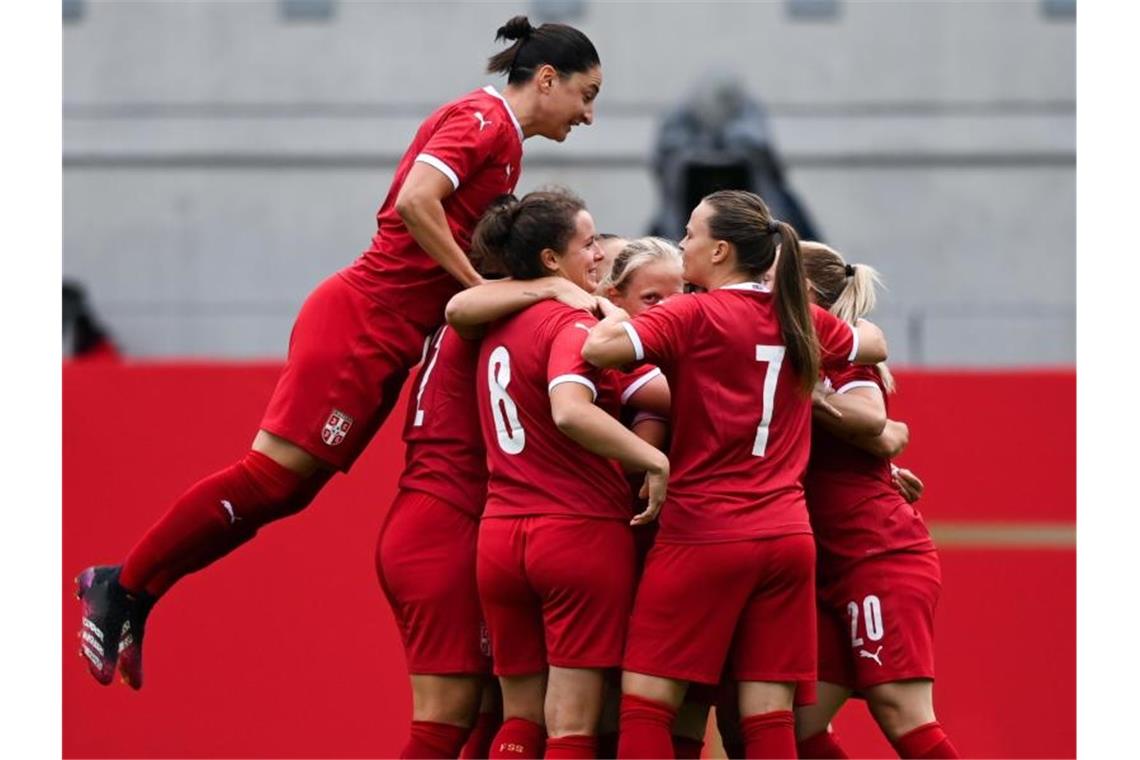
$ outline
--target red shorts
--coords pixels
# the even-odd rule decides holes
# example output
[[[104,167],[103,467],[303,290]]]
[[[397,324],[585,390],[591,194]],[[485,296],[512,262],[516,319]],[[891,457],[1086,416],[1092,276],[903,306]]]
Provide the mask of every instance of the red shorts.
[[[934,677],[933,648],[934,615],[941,588],[940,564],[936,552],[890,554],[864,560],[854,565],[842,576],[819,587],[819,680],[859,690],[879,684],[908,679]]]
[[[811,534],[798,534],[766,539],[705,544],[654,544],[636,595],[623,670],[706,684],[718,684],[724,671],[737,681],[801,682],[816,678],[816,614],[814,592],[815,548]]]
[[[392,313],[346,281],[337,273],[324,280],[306,299],[293,326],[286,363],[259,427],[296,445],[339,471],[347,471],[391,412],[410,369],[416,365],[422,355],[425,333]]]
[[[490,672],[490,649],[480,607],[476,582],[476,548],[479,522],[457,508],[421,491],[399,490],[383,526],[377,546],[376,567],[381,586],[393,610],[405,649],[409,673],[420,675],[481,674]]]
[[[620,666],[633,593],[634,549],[630,526],[620,521],[557,516],[536,516],[516,518],[485,518],[480,522],[477,570],[479,593],[490,633],[496,675],[515,676],[541,672],[549,665],[567,668],[607,668]]]

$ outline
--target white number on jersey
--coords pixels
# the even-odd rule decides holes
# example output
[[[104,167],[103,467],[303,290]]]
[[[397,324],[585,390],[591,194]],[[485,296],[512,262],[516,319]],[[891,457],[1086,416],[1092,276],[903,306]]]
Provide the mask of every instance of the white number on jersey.
[[[426,368],[417,393],[416,408],[415,417],[413,423],[413,427],[418,427],[423,425],[425,411],[421,408],[422,398],[428,381],[439,357],[443,335],[447,328],[446,325],[440,328],[434,343],[434,351]],[[427,355],[428,345],[425,344],[424,359]]]
[[[517,406],[506,390],[510,382],[510,356],[505,346],[499,346],[491,352],[487,368],[492,414],[495,422],[498,445],[506,454],[516,455],[523,451],[525,444],[525,432],[519,419]]]
[[[755,361],[767,363],[763,388],[763,412],[757,431],[752,452],[753,456],[761,457],[765,455],[769,432],[769,428],[773,414],[774,398],[780,369],[786,350],[785,346],[756,345]]]
[[[880,599],[875,595],[868,595],[863,601],[862,609],[864,617],[866,637],[872,641],[880,641],[884,634],[884,629],[881,605]],[[858,624],[860,612],[860,607],[854,600],[846,606],[851,619],[851,639],[853,648],[863,646],[864,639],[858,636]]]

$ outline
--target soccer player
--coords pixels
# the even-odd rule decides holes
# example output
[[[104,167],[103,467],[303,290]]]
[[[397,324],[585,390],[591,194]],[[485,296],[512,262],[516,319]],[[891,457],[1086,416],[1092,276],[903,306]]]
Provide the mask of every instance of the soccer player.
[[[502,94],[489,85],[441,106],[422,123],[401,161],[388,194],[377,214],[377,232],[370,247],[356,262],[325,280],[307,298],[293,327],[286,364],[249,451],[239,462],[194,484],[131,550],[122,565],[87,568],[76,581],[83,604],[82,653],[99,683],[111,683],[118,662],[124,680],[136,689],[142,685],[141,645],[146,617],[155,601],[184,575],[204,568],[252,538],[261,526],[304,509],[334,473],[347,471],[390,412],[410,368],[418,361],[424,339],[441,323],[446,302],[459,289],[482,282],[466,255],[473,227],[493,199],[514,189],[521,169],[522,141],[536,135],[562,142],[576,125],[592,123],[602,76],[598,55],[589,39],[573,27],[549,23],[536,28],[519,15],[498,30],[497,37],[514,43],[488,60],[488,71],[507,74],[507,86]]]
[[[801,483],[808,459],[812,390],[819,368],[885,359],[883,333],[863,320],[853,327],[808,303],[797,237],[790,225],[773,219],[759,195],[741,191],[720,191],[705,197],[690,216],[682,246],[685,280],[707,291],[670,300],[633,318],[616,308],[590,331],[582,355],[595,366],[614,367],[638,361],[651,361],[663,370],[672,394],[672,475],[657,537],[638,588],[623,665],[623,689],[618,757],[672,757],[670,728],[690,682],[717,684],[729,657],[729,675],[738,682],[741,725],[748,757],[795,757],[792,705],[797,682],[815,678],[814,548]],[[772,290],[759,281],[775,261],[780,246]]]
[[[800,757],[829,758],[848,757],[827,725],[845,702],[855,692],[865,698],[871,713],[899,755],[905,758],[947,758],[959,756],[936,719],[933,707],[933,620],[941,588],[940,564],[935,546],[921,516],[894,481],[890,459],[906,442],[906,427],[887,420],[887,397],[895,385],[886,365],[825,369],[825,383],[835,392],[828,400],[842,412],[840,419],[825,413],[816,414],[810,463],[804,485],[818,555],[819,702],[796,710],[796,727]],[[819,243],[803,244],[804,266],[812,301],[850,324],[874,309],[878,276],[870,266],[847,264],[839,253]]]
[[[540,298],[535,287],[536,302],[487,326],[480,350],[477,396],[490,476],[487,503],[480,526],[477,567],[479,594],[490,632],[494,665],[503,692],[504,722],[491,747],[491,757],[538,757],[546,725],[546,757],[594,757],[605,670],[620,665],[633,589],[634,557],[630,525],[651,521],[660,505],[669,467],[665,455],[630,432],[616,419],[623,394],[634,404],[656,384],[651,380],[634,389],[640,378],[595,370],[581,359],[581,347],[594,318],[589,312]],[[539,276],[555,273],[587,292],[597,287],[600,253],[592,220],[582,201],[564,190],[535,192],[492,208],[475,231],[475,250],[499,261],[514,281],[486,285],[458,295],[447,308],[450,322],[470,331],[472,303],[493,294],[524,290]],[[631,520],[629,489],[618,462],[628,470],[647,472],[648,509]]]

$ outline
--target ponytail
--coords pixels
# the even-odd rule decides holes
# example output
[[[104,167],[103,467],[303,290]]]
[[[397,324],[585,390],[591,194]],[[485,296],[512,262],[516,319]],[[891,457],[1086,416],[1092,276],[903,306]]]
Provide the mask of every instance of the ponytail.
[[[588,37],[576,28],[563,24],[545,23],[535,29],[526,16],[518,14],[497,30],[495,41],[513,41],[513,45],[488,58],[486,73],[507,74],[509,85],[523,84],[531,80],[538,69],[545,64],[554,67],[562,77],[589,70],[601,64],[596,49]]]
[[[873,311],[877,302],[877,289],[883,286],[879,274],[873,267],[863,264],[847,264],[841,255],[830,247],[816,241],[804,241],[801,246],[804,269],[807,279],[811,280],[819,305],[847,323],[854,325],[858,320]],[[878,363],[877,369],[888,393],[896,391],[893,376],[885,363]]]
[[[810,311],[798,237],[793,227],[785,222],[776,221],[777,233],[782,240],[776,264],[774,298],[787,355],[800,378],[800,388],[806,393],[810,394],[818,379],[820,367],[820,349]]]

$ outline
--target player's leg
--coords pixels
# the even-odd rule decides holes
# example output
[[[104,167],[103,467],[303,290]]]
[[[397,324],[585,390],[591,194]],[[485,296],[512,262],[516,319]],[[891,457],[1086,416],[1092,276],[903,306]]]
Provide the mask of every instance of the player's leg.
[[[733,644],[732,673],[739,683],[741,727],[746,757],[796,757],[796,749],[793,708],[796,700],[797,685],[816,680],[817,630],[815,594],[815,549],[812,535],[802,534],[752,542],[756,572],[754,590],[740,617]]]
[[[494,672],[499,678],[503,707],[503,721],[490,744],[489,757],[533,758],[542,756],[545,740],[544,709],[547,667],[541,601],[531,588],[523,568],[529,527],[535,518],[485,518],[480,522],[477,555],[477,579],[479,596],[490,637]]]
[[[649,554],[634,605],[623,665],[623,693],[620,718],[619,757],[670,757],[674,753],[672,733],[679,707],[683,701],[690,681],[718,684],[740,612],[752,588],[752,579],[743,577],[753,552],[746,541],[711,545],[656,544]],[[718,590],[718,594],[708,594],[710,587]]]
[[[464,760],[482,760],[487,758],[492,740],[503,722],[503,713],[501,691],[496,679],[486,679],[483,686],[479,713],[471,732],[459,755]]]
[[[141,633],[152,603],[181,577],[209,565],[251,539],[262,525],[300,511],[314,498],[334,470],[347,470],[393,405],[408,369],[418,356],[421,341],[417,329],[379,311],[377,305],[335,274],[316,288],[303,305],[290,340],[289,356],[251,450],[237,463],[203,479],[187,490],[130,551],[122,567],[86,570],[78,579],[84,611],[83,629],[99,643],[100,651],[85,645],[82,652],[91,662],[89,670],[103,684],[109,683],[115,671],[124,624],[130,629],[132,651],[124,660],[124,680],[138,689],[141,681]],[[380,344],[375,333],[383,333],[387,345]]]
[[[841,685],[820,681],[817,685],[817,700],[815,704],[795,707],[795,728],[798,756],[802,758],[844,758],[848,756],[831,730],[830,723],[852,693],[850,689]]]
[[[853,653],[845,605],[847,596],[840,581],[837,588],[832,588],[832,584],[817,583],[818,667],[819,681],[816,688],[817,698],[814,704],[799,705],[795,708],[796,738],[799,756],[805,758],[844,758],[848,756],[830,726],[832,720],[852,693],[851,685],[855,683],[852,662]],[[844,601],[833,604],[833,592]]]
[[[621,664],[627,624],[633,596],[634,547],[630,527],[620,521],[549,517],[537,518],[528,543],[526,559],[527,576],[543,600],[543,617],[547,657],[550,667],[545,707],[547,735],[547,757],[595,757],[605,686],[605,671]]]
[[[597,756],[597,731],[602,708],[605,675],[603,669],[585,668],[564,668],[550,665],[544,708],[547,735],[546,758],[589,758]]]
[[[857,687],[866,696],[869,711],[901,757],[957,757],[956,752],[936,718],[933,706],[933,633],[934,615],[941,588],[940,568],[936,552],[890,554],[858,564],[849,575],[850,612],[860,617],[854,625],[853,660]]]
[[[395,616],[405,649],[413,694],[413,712],[408,741],[402,757],[457,757],[475,721],[485,678],[489,671],[489,653],[482,652],[483,626],[476,582],[476,544],[478,523],[468,515],[429,494],[411,490],[400,490],[387,516],[377,544],[376,564],[379,581]]]

